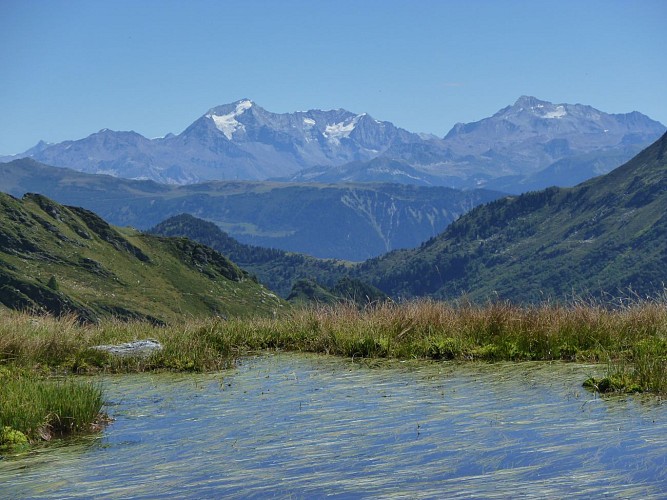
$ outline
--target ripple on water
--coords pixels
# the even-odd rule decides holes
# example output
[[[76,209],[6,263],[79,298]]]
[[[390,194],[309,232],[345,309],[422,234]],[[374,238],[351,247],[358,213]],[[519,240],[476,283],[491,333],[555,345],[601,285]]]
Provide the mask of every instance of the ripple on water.
[[[22,458],[0,460],[0,496],[11,498],[153,497],[168,495],[182,497],[311,496],[456,497],[560,497],[571,494],[585,496],[659,497],[667,492],[667,410],[660,399],[635,397],[599,399],[579,386],[596,367],[568,364],[527,363],[521,364],[373,363],[310,355],[278,354],[244,358],[234,369],[208,375],[156,374],[112,376],[104,379],[107,409],[116,420],[100,437],[74,440],[65,445],[45,448]]]

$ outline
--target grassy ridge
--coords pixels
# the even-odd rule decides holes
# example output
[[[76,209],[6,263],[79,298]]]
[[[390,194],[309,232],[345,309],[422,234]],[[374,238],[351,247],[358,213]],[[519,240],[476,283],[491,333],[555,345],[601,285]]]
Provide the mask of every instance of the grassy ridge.
[[[147,235],[130,228],[118,228],[111,226],[91,212],[80,208],[62,206],[40,195],[30,194],[19,200],[0,193],[0,302],[12,309],[42,311],[58,316],[70,313],[78,315],[81,320],[94,322],[103,317],[121,317],[127,320],[147,320],[157,323],[174,321],[186,316],[196,317],[270,314],[284,305],[282,301],[222,255],[209,248],[182,238],[167,238]]]

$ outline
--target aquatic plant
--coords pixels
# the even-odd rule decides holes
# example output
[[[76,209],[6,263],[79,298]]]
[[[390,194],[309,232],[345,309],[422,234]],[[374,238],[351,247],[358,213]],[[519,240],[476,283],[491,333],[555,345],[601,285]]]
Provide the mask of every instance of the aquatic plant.
[[[14,452],[27,450],[29,446],[28,440],[25,434],[8,426],[0,427],[0,453],[5,452]]]
[[[6,446],[3,450],[13,449],[22,444],[24,435],[26,441],[50,440],[54,436],[61,436],[92,430],[93,426],[101,417],[100,413],[103,403],[102,389],[96,384],[88,381],[75,380],[70,377],[62,379],[43,378],[33,373],[19,371],[4,376],[0,388],[0,427],[3,431],[0,445]]]

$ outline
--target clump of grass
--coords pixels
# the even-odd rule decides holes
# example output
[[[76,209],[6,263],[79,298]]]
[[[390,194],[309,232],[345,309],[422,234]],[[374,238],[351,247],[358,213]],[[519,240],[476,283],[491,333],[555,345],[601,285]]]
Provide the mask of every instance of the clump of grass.
[[[648,338],[635,344],[632,348],[631,361],[631,368],[632,377],[640,387],[647,391],[659,393],[667,393],[667,340],[662,336],[660,337]]]
[[[103,402],[102,390],[99,386],[88,381],[75,380],[71,378],[57,379],[46,379],[32,373],[23,372],[13,373],[4,368],[0,387],[0,427],[2,431],[0,439],[0,450],[9,451],[28,443],[43,440],[49,440],[55,436],[64,436],[93,430],[94,424],[100,421]]]
[[[506,303],[493,303],[481,306],[468,303],[453,304],[431,301],[421,301],[402,304],[387,303],[361,310],[351,306],[341,306],[298,309],[262,328],[271,330],[268,336],[270,347],[312,350],[342,355],[358,354],[380,357],[480,360],[542,360],[605,361],[611,356],[626,352],[640,340],[664,335],[667,328],[667,310],[650,305],[638,305],[638,309],[608,310],[600,306],[579,304],[571,306],[548,305],[519,307]],[[641,307],[647,307],[648,314],[644,316]]]
[[[19,452],[27,450],[30,445],[27,436],[22,432],[5,425],[4,427],[0,427],[0,453],[7,452]]]
[[[128,322],[112,319],[95,324],[80,324],[75,318],[67,317],[57,319],[49,316],[32,316],[28,314],[8,311],[0,315],[0,364],[11,365],[43,374],[63,374],[67,373],[88,374],[100,372],[136,372],[161,369],[184,371],[208,371],[223,368],[230,363],[233,345],[229,343],[228,335],[223,335],[220,327],[221,319],[191,320],[169,326],[157,326],[147,322]],[[116,357],[106,352],[91,348],[100,345],[118,344],[145,338],[155,338],[164,346],[163,350],[149,356],[125,357]]]
[[[667,393],[667,342],[664,337],[654,337],[640,340],[621,356],[609,363],[606,376],[599,378],[590,378],[584,382],[584,387],[602,393],[624,393],[649,392],[663,394]]]

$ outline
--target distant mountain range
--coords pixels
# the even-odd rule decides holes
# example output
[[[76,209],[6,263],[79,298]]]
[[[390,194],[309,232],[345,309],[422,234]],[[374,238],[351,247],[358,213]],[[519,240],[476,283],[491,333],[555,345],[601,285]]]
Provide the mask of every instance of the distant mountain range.
[[[153,229],[163,234],[183,234],[219,248],[269,277],[284,296],[290,284],[295,299],[335,300],[344,295],[370,294],[381,296],[374,287],[396,299],[423,297],[449,299],[465,297],[478,302],[501,298],[520,303],[588,299],[614,300],[664,297],[667,272],[667,133],[660,139],[616,170],[571,188],[554,188],[503,198],[477,207],[450,224],[445,231],[413,249],[394,251],[359,264],[327,261],[239,244],[211,224],[186,216],[174,217]],[[91,321],[104,314],[159,322],[183,314],[251,314],[281,307],[282,301],[258,285],[249,275],[208,247],[185,239],[162,238],[114,227],[88,210],[60,205],[41,195],[26,195],[20,200],[0,193],[0,302],[8,307],[41,309],[57,315],[70,310]],[[150,182],[144,182],[143,196],[171,188]],[[129,195],[140,184],[116,179]],[[21,159],[8,165],[35,162]],[[212,192],[208,186],[204,198]]]
[[[625,297],[629,299],[664,296],[667,276],[667,133],[630,161],[609,173],[571,188],[553,188],[505,198],[477,207],[450,225],[443,233],[414,249],[395,251],[362,264],[355,269],[352,275],[373,285],[394,297],[413,297],[456,298],[466,295],[472,300],[505,299],[527,303],[547,300],[594,296],[603,299]]]
[[[348,278],[375,286],[396,299],[428,296],[443,299],[458,299],[463,296],[476,302],[503,299],[526,303],[596,299],[621,304],[623,299],[631,301],[649,297],[664,297],[667,279],[667,139],[666,135],[629,162],[610,173],[572,188],[553,188],[505,198],[477,207],[452,224],[441,234],[416,248],[395,251],[353,266],[340,263],[239,244],[214,225],[190,216],[177,216],[163,222],[152,230],[159,234],[188,237],[220,251],[283,297],[298,295],[320,302],[328,301],[329,289]]]
[[[409,132],[365,114],[356,114],[342,109],[326,111],[315,110],[282,114],[271,113],[248,99],[211,109],[179,134],[157,139],[148,139],[134,132],[118,132],[105,129],[86,138],[54,144],[41,143],[17,157],[29,157],[46,164],[92,173],[101,173],[129,179],[147,179],[170,184],[189,184],[212,180],[276,180],[304,182],[397,182],[409,184],[446,186],[466,189],[481,187],[516,193],[553,185],[570,186],[596,175],[605,173],[627,160],[666,131],[663,125],[637,112],[626,114],[608,114],[585,105],[555,104],[525,96],[492,116],[474,123],[458,124],[443,138]]]
[[[79,206],[92,210],[113,224],[147,229],[170,217],[185,213],[212,221],[242,243],[303,253],[318,257],[360,261],[397,248],[410,248],[441,232],[448,224],[475,206],[499,198],[501,193],[484,190],[462,191],[444,187],[430,187],[395,184],[348,184],[342,185],[220,181],[181,186],[158,184],[152,181],[129,180],[105,175],[86,174],[74,170],[47,166],[28,158],[0,164],[0,190],[19,197],[28,192],[37,192],[65,204]]]

